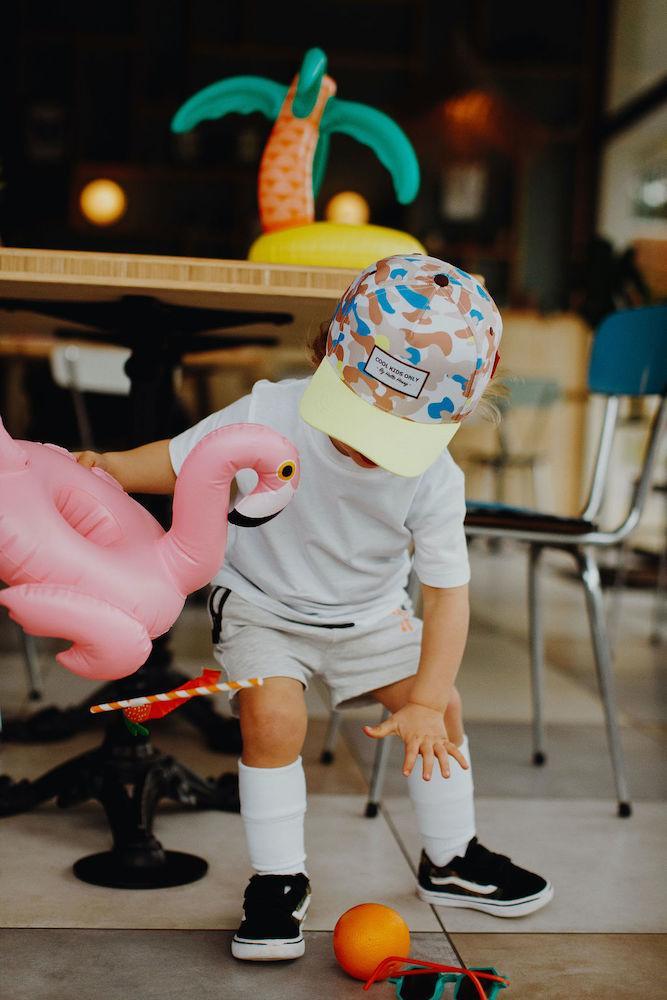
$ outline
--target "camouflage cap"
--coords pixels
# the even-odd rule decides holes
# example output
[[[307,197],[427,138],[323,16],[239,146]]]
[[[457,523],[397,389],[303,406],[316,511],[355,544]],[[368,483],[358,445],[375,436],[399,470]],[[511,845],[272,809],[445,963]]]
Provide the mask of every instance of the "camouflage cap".
[[[365,269],[351,284],[339,302],[330,325],[326,354],[303,397],[300,413],[307,422],[356,449],[381,466],[403,475],[416,475],[423,471],[447,445],[462,420],[474,410],[497,365],[502,322],[494,302],[475,277],[439,259],[416,254],[389,257]]]

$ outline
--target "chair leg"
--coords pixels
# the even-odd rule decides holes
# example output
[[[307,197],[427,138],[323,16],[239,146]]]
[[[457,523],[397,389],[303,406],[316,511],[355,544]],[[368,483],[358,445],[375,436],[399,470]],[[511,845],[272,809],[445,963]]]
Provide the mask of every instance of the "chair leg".
[[[329,722],[320,759],[321,764],[329,765],[333,762],[335,755],[335,748],[340,729],[342,722],[342,713],[333,708],[329,717]]]
[[[531,463],[534,503],[535,509],[540,510],[548,509],[550,496],[549,481],[549,468],[544,460],[538,456]]]
[[[379,810],[384,782],[385,773],[391,747],[390,737],[386,737],[378,741],[378,745],[376,749],[370,788],[364,816],[368,818],[373,818],[377,816]]]
[[[667,623],[667,487],[663,487],[665,500],[664,521],[665,535],[663,548],[659,559],[657,577],[654,609],[653,624],[650,640],[653,645],[659,645],[664,642]]]
[[[542,548],[538,545],[529,545],[528,580],[529,636],[530,641],[531,685],[533,716],[533,763],[538,766],[543,765],[546,761],[543,715],[544,665],[544,648],[542,622],[542,611],[539,590],[538,571]]]
[[[92,429],[87,407],[83,394],[79,390],[72,387],[70,391],[73,403],[78,432],[81,444],[82,450],[94,450],[94,443]]]
[[[525,467],[530,479],[531,499],[531,503],[534,509],[541,509],[538,497],[537,474],[537,460],[534,458],[530,458],[528,465]]]
[[[586,551],[577,553],[581,577],[585,591],[588,615],[599,686],[605,714],[608,741],[618,801],[618,815],[627,818],[632,812],[627,783],[620,732],[618,723],[611,651],[608,639],[598,565],[593,556]]]
[[[19,630],[23,647],[24,657],[29,683],[29,694],[30,700],[39,700],[42,696],[42,681],[38,655],[34,637],[28,634],[19,626]]]
[[[387,765],[391,748],[390,738],[386,737],[377,741],[372,774],[365,814],[366,818],[373,818],[377,816],[381,799]],[[384,708],[381,721],[385,721],[390,714],[388,710]]]
[[[659,560],[653,619],[653,627],[650,640],[653,645],[659,645],[665,641],[665,634],[667,630],[667,543],[662,552]]]

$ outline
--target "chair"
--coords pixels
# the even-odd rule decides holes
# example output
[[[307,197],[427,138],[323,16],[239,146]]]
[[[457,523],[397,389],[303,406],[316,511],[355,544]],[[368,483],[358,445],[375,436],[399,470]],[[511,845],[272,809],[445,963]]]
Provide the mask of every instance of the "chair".
[[[546,761],[542,710],[544,661],[540,596],[538,585],[538,569],[542,551],[548,547],[570,552],[576,561],[583,586],[600,691],[603,706],[620,816],[632,815],[616,710],[612,659],[605,617],[596,552],[623,543],[639,522],[649,491],[660,440],[667,423],[667,306],[654,306],[618,312],[605,319],[598,328],[593,341],[588,370],[588,389],[607,398],[588,501],[577,518],[558,517],[534,510],[499,504],[468,504],[466,530],[467,536],[517,540],[528,544],[528,601],[532,683],[534,763],[540,765]],[[621,397],[661,396],[651,425],[641,470],[634,486],[629,508],[623,521],[613,530],[605,530],[595,522],[602,506]]]
[[[493,452],[474,452],[466,457],[466,465],[479,466],[490,469],[494,480],[494,499],[499,503],[506,501],[505,492],[507,473],[512,470],[529,472],[533,504],[537,507],[544,507],[544,497],[538,495],[538,469],[544,465],[546,454],[539,444],[546,425],[546,414],[561,397],[561,388],[556,380],[532,378],[513,378],[510,383],[508,395],[498,400],[496,404],[503,418],[497,427],[497,450]],[[517,444],[516,428],[511,427],[511,415],[519,410],[528,411],[531,418],[529,430],[529,441],[525,441],[526,434],[518,435],[525,439],[521,444]]]
[[[130,381],[125,372],[125,365],[130,356],[130,350],[116,346],[64,344],[54,347],[50,354],[50,364],[52,376],[56,384],[71,391],[80,443],[84,450],[95,449],[90,420],[83,393],[88,392],[109,395],[130,395]]]

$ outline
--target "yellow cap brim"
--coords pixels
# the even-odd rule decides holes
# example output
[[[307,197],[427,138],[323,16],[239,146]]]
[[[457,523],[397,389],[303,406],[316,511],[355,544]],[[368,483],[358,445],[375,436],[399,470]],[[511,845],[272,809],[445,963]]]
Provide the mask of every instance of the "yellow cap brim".
[[[304,394],[300,406],[300,415],[312,427],[348,445],[379,466],[397,475],[411,477],[420,475],[434,462],[447,446],[459,427],[459,423],[441,423],[431,426],[387,413],[357,396],[338,376],[330,361],[325,358],[320,364]]]

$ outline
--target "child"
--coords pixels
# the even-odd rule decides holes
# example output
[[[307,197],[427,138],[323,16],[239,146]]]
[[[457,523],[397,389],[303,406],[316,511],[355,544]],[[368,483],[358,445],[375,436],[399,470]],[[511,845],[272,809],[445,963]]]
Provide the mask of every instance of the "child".
[[[265,685],[237,693],[232,704],[242,723],[243,753],[239,766],[241,810],[254,875],[245,891],[244,918],[231,946],[234,957],[251,960],[290,959],[305,952],[301,926],[310,899],[303,830],[307,799],[301,753],[307,722],[304,691],[313,675],[325,679],[335,707],[381,702],[392,714],[384,724],[364,728],[373,740],[396,734],[405,745],[403,766],[423,845],[416,890],[422,899],[436,905],[473,908],[508,918],[542,908],[553,896],[551,884],[480,845],[475,835],[472,777],[459,697],[454,684],[467,639],[469,570],[463,524],[465,509],[463,475],[445,448],[462,420],[475,409],[496,367],[502,323],[494,302],[473,277],[438,259],[416,255],[384,259],[361,273],[342,297],[327,333],[313,343],[319,365],[312,379],[257,383],[250,394],[173,439],[123,453],[83,454],[79,461],[102,466],[132,491],[169,491],[189,451],[209,430],[245,420],[271,426],[294,442],[301,455],[301,486],[281,517],[253,530],[231,527],[225,562],[215,580],[210,602],[216,656],[232,680],[262,675]],[[405,591],[413,542],[413,564],[423,590],[423,623],[414,617]],[[253,487],[253,473],[246,471],[237,477],[243,492]]]

